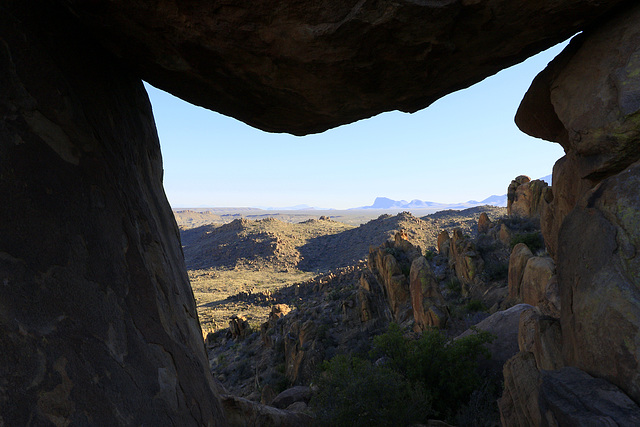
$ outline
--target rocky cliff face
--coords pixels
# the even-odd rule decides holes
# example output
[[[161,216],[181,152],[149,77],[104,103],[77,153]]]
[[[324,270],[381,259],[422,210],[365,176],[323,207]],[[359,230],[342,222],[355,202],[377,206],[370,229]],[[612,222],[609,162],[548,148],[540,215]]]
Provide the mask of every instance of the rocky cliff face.
[[[0,15],[0,187],[0,279],[3,283],[0,303],[0,425],[87,425],[94,424],[215,425],[223,418],[208,368],[192,293],[186,276],[176,227],[162,188],[162,164],[151,108],[141,82],[81,31],[71,17],[43,2],[3,2]]]
[[[534,354],[536,362],[544,355],[544,340],[540,334],[505,370],[506,391],[501,406],[504,423],[509,425],[524,417],[536,426],[553,419],[569,423],[571,407],[550,409],[549,405],[558,405],[557,385],[561,384],[569,390],[581,381],[594,382],[594,387],[610,390],[601,392],[602,401],[587,403],[582,423],[592,416],[603,422],[605,416],[621,425],[631,422],[626,417],[631,413],[638,417],[638,408],[630,399],[640,402],[640,346],[638,342],[640,311],[640,286],[637,250],[640,201],[636,195],[640,175],[638,143],[640,131],[640,8],[636,6],[596,29],[580,36],[536,78],[521,105],[516,120],[523,131],[561,143],[567,154],[556,164],[549,209],[543,213],[542,224],[547,244],[557,264],[557,286],[560,291],[560,312],[546,322],[560,326],[561,342],[556,344],[561,351],[552,364],[532,366],[527,354]],[[528,388],[542,400],[530,408],[518,407],[516,394]],[[614,400],[620,412],[593,414],[593,408],[607,406],[605,394]],[[528,323],[540,330],[544,323],[539,318]],[[547,373],[539,370],[564,366],[573,367]]]

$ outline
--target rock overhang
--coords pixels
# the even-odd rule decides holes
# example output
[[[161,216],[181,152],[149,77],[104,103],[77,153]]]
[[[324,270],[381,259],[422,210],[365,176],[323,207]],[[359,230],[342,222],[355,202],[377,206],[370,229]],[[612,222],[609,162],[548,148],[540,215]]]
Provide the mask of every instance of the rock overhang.
[[[537,2],[492,0],[392,1],[351,0],[347,1],[324,0],[311,3],[299,0],[274,3],[264,0],[250,2],[157,0],[153,2],[138,0],[65,0],[65,4],[108,49],[126,62],[144,80],[189,102],[233,117],[262,130],[300,135],[315,133],[391,110],[414,112],[426,107],[444,95],[469,86],[544,49],[564,40],[593,23],[623,1],[570,0]]]

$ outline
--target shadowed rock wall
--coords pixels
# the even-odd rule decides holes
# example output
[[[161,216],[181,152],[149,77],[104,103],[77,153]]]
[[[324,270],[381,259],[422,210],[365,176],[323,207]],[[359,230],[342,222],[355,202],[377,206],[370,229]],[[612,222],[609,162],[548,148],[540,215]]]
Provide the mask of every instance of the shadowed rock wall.
[[[221,424],[223,419],[208,367],[194,302],[182,259],[177,228],[162,188],[162,163],[151,108],[141,81],[126,70],[75,25],[75,21],[45,1],[3,1],[0,10],[0,243],[0,425],[209,425]]]

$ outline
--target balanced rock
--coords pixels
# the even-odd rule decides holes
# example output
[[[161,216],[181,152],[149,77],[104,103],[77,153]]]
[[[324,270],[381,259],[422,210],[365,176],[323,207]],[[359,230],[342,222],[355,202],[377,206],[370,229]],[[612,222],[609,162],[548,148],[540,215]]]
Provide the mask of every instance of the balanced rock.
[[[288,421],[279,414],[256,420],[262,408],[227,397],[223,414],[220,388],[210,375],[193,295],[185,269],[177,227],[162,187],[162,164],[152,112],[141,78],[190,102],[231,115],[263,129],[301,134],[319,131],[388,110],[417,111],[449,92],[466,87],[595,23],[622,1],[565,0],[556,2],[470,1],[412,2],[323,1],[278,3],[259,0],[248,5],[201,1],[82,0],[48,1],[4,0],[0,18],[0,201],[0,262],[4,287],[0,297],[0,344],[3,361],[0,365],[0,425],[37,425],[226,425],[225,414],[233,424],[307,425],[308,419]],[[631,43],[621,40],[593,54],[592,58],[608,58]],[[620,84],[622,110],[633,108],[635,97]],[[616,74],[612,82],[632,81],[634,73]],[[621,172],[627,166],[615,161],[607,171]],[[625,159],[630,155],[618,151],[612,158]],[[293,337],[298,341],[306,329],[300,328]],[[633,145],[623,144],[633,156]]]

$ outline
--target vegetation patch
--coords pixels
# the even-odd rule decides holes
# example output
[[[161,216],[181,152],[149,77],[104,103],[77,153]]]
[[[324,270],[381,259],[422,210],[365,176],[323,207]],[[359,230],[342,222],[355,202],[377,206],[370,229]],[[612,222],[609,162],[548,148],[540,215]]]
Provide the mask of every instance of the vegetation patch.
[[[519,243],[523,243],[528,246],[532,253],[536,253],[545,248],[543,236],[540,231],[535,231],[531,232],[528,232],[516,234],[511,240],[510,245],[511,249]]]
[[[419,339],[406,338],[399,325],[391,324],[387,332],[374,338],[373,346],[368,359],[339,355],[322,365],[324,370],[318,379],[318,391],[311,402],[321,425],[365,425],[369,426],[406,425],[425,423],[429,419],[437,418],[455,422],[458,414],[472,406],[474,411],[478,413],[477,402],[470,401],[474,391],[480,390],[486,381],[477,371],[479,358],[490,356],[484,344],[492,341],[495,336],[483,331],[453,341],[437,330],[426,330]],[[494,414],[493,407],[486,412]]]

